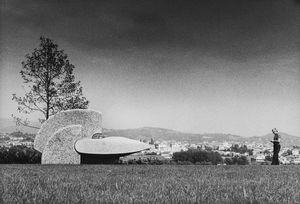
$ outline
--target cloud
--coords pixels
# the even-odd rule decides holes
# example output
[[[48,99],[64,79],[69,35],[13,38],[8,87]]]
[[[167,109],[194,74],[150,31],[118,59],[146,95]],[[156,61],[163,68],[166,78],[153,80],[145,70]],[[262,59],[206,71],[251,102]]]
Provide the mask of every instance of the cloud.
[[[113,50],[126,50],[132,48],[138,49],[141,51],[153,48],[173,50],[189,50],[213,56],[228,58],[232,60],[242,61],[253,58],[288,53],[299,52],[298,44],[299,40],[298,26],[300,21],[299,14],[293,2],[287,1],[248,1],[244,0],[214,1],[175,1],[163,0],[145,1],[135,0],[123,1],[119,0],[111,1],[82,1],[78,0],[70,1],[43,1],[32,0],[25,2],[14,0],[8,2],[3,17],[7,21],[3,26],[4,32],[21,37],[25,29],[38,35],[42,34],[65,41],[78,48],[87,51],[106,49]]]

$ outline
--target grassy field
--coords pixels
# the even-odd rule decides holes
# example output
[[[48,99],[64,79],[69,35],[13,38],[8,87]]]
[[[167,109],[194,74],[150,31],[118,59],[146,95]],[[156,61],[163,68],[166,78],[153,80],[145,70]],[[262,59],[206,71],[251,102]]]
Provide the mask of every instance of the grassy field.
[[[0,165],[0,203],[113,203],[231,203],[300,203],[300,166],[208,166],[190,165],[186,166],[174,165],[149,166],[145,165],[91,165],[71,166],[55,165],[51,166],[43,165]]]

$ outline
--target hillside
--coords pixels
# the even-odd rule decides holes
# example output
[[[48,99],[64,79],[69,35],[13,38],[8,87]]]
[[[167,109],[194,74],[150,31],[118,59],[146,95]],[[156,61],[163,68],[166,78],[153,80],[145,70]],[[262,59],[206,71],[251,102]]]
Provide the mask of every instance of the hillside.
[[[15,122],[11,119],[4,118],[0,118],[0,133],[10,133],[18,131],[25,132],[23,133],[36,134],[38,130],[39,129],[35,129],[27,127],[16,127],[16,126]],[[34,123],[31,125],[39,127],[41,125],[38,123]]]
[[[147,127],[143,127],[145,128],[116,130],[112,129],[104,129],[104,135],[111,136],[122,136],[134,139],[146,139],[150,140],[152,138],[155,140],[166,140],[181,141],[185,141],[190,143],[211,142],[213,141],[218,142],[237,142],[235,143],[244,142],[254,142],[264,144],[270,143],[270,140],[272,140],[273,136],[272,134],[269,134],[262,136],[244,137],[236,135],[228,134],[217,133],[211,134],[199,134],[185,133],[177,131],[167,129],[159,128]],[[280,133],[282,137],[282,146],[289,146],[300,145],[300,137],[294,136],[284,133]]]
[[[214,141],[217,142],[230,142],[234,143],[245,142],[254,142],[264,144],[268,144],[273,137],[272,133],[261,136],[244,137],[237,135],[218,133],[199,134],[187,133],[168,129],[151,127],[142,127],[144,128],[128,129],[103,129],[104,135],[109,136],[121,136],[133,139],[145,139],[150,140],[152,137],[154,140],[183,141],[191,143],[210,142]],[[21,127],[16,128],[15,123],[8,119],[0,119],[0,133],[11,133],[19,130],[21,132],[33,134],[37,133],[37,130],[31,128]],[[280,133],[282,137],[282,142],[283,146],[292,146],[296,145],[300,146],[300,137],[290,135],[286,133]]]
[[[286,133],[282,133],[282,131],[280,134],[281,138],[281,142],[282,146],[300,146],[300,137],[290,135]],[[270,143],[270,139],[271,141],[273,137],[273,134],[271,133],[263,136],[259,136],[247,137],[243,138],[242,142],[243,141],[248,141],[246,142],[256,141],[256,143],[267,144],[265,143]]]

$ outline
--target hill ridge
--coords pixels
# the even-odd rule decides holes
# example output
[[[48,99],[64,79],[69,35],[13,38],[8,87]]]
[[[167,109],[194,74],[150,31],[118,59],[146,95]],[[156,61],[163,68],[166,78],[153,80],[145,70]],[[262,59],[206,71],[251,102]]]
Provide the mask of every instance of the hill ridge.
[[[133,139],[143,139],[150,140],[151,138],[155,140],[176,141],[187,142],[191,143],[210,142],[216,141],[217,142],[230,142],[228,141],[239,143],[251,142],[264,143],[269,143],[273,136],[272,133],[267,134],[260,136],[254,136],[246,137],[229,133],[189,133],[170,129],[157,127],[146,126],[146,127],[135,128],[127,129],[115,129],[103,128],[103,134],[107,136],[122,136],[127,137]],[[291,135],[287,133],[281,132],[282,138],[282,144],[285,146],[300,145],[300,137]],[[2,123],[3,120],[0,120],[0,133],[9,133],[17,131],[17,130],[13,121],[10,123]],[[25,128],[21,128],[20,131],[30,133],[35,133],[38,131],[33,129]]]

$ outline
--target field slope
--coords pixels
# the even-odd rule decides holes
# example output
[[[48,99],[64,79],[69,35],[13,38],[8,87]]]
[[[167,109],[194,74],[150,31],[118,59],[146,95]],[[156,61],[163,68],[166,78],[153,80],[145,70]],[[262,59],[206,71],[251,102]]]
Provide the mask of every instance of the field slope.
[[[300,166],[202,166],[192,165],[188,166],[170,165],[153,166],[143,165],[136,166],[134,165],[86,165],[72,166],[54,165],[50,166],[46,165],[0,165],[0,203],[113,203],[300,203]]]

